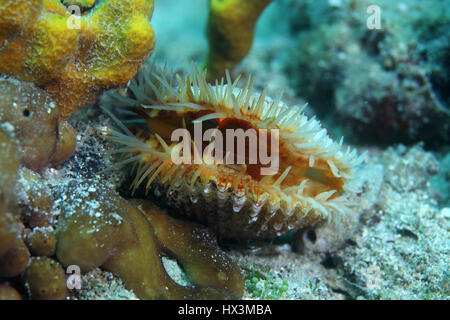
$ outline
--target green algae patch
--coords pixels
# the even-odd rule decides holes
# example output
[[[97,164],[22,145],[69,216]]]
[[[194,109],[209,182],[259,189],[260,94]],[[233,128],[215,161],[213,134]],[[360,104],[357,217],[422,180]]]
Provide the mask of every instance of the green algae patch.
[[[253,266],[249,266],[248,268],[244,268],[245,276],[245,284],[246,290],[252,297],[260,299],[266,299],[277,300],[281,298],[285,292],[289,289],[287,280],[283,280],[277,279],[269,272],[271,271],[266,272]]]

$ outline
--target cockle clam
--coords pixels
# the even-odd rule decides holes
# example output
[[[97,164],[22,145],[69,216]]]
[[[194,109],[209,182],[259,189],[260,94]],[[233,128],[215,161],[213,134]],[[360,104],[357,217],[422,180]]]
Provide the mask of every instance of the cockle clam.
[[[288,107],[281,100],[281,94],[275,99],[267,98],[265,89],[259,94],[253,94],[253,78],[249,77],[242,89],[237,87],[238,79],[231,81],[230,75],[213,85],[207,82],[205,74],[197,68],[183,77],[149,62],[128,85],[126,94],[113,93],[104,99],[105,110],[123,110],[132,111],[146,120],[150,132],[138,129],[133,132],[116,118],[120,130],[111,129],[111,139],[122,146],[114,152],[125,154],[125,158],[117,166],[133,163],[134,177],[131,187],[135,192],[142,185],[147,191],[151,189],[165,197],[169,205],[177,213],[207,225],[221,237],[246,239],[251,238],[269,238],[326,220],[338,221],[348,211],[349,183],[364,156],[349,148],[344,151],[342,146],[343,140],[338,143],[333,141],[315,118],[309,119],[303,112],[303,107]],[[233,145],[231,152],[221,144],[222,151],[217,146],[217,134],[208,133],[209,128],[225,137],[230,129],[251,131],[259,133],[253,136],[253,143],[244,146],[243,163],[230,165],[225,159],[235,160],[239,157],[238,147]],[[260,173],[265,167],[259,156],[256,163],[251,162],[251,146],[263,142],[269,144],[266,150],[272,147],[275,131],[278,147],[270,151],[277,152],[277,171],[269,175]],[[204,139],[200,142],[179,143],[172,138],[177,129],[185,129],[187,137],[195,138],[198,123],[202,123],[200,135]],[[177,162],[173,155],[186,156],[185,145],[194,147],[188,158],[191,162]],[[201,150],[208,150],[199,161],[195,161]],[[265,140],[261,141],[261,132],[266,132]]]

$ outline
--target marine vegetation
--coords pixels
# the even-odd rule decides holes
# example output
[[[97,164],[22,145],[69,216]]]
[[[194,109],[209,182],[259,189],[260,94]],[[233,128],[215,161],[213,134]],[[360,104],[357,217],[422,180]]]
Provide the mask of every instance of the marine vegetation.
[[[288,284],[286,280],[282,281],[281,283],[274,281],[274,277],[269,273],[263,271],[255,267],[250,267],[252,268],[244,269],[245,277],[246,290],[254,297],[258,297],[262,299],[280,299],[284,293],[288,290]]]

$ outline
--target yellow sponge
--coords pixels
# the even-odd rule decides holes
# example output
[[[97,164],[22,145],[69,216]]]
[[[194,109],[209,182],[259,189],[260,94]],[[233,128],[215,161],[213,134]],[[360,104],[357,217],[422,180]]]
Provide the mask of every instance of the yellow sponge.
[[[227,69],[231,70],[246,56],[250,49],[253,41],[255,25],[259,16],[271,0],[211,0],[209,14],[207,32],[209,43],[209,51],[205,67],[208,73],[208,78],[211,80],[222,77]]]

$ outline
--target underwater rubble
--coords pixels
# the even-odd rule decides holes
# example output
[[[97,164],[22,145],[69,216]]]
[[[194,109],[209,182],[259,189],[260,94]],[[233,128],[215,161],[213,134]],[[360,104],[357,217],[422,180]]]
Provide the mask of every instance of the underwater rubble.
[[[423,140],[429,147],[436,148],[447,144],[450,134],[449,59],[450,45],[448,31],[450,24],[450,14],[448,6],[440,0],[422,1],[409,0],[395,1],[384,0],[370,1],[300,1],[288,0],[281,3],[290,8],[291,32],[295,44],[288,50],[290,54],[285,66],[285,70],[293,87],[314,106],[319,114],[328,118],[336,125],[340,124],[347,128],[349,138],[360,143],[381,144],[404,143],[413,144]],[[380,10],[380,27],[372,30],[366,27],[368,16],[365,11],[371,6],[377,6]]]

